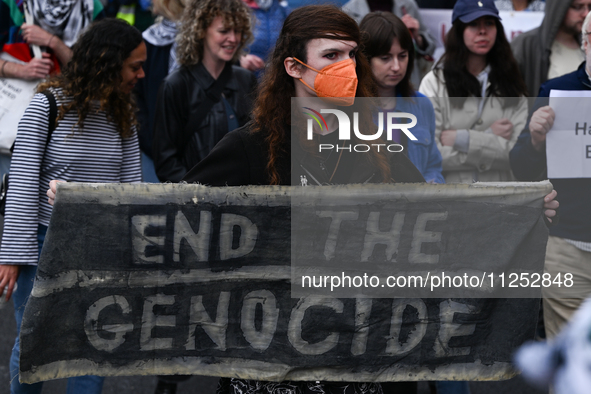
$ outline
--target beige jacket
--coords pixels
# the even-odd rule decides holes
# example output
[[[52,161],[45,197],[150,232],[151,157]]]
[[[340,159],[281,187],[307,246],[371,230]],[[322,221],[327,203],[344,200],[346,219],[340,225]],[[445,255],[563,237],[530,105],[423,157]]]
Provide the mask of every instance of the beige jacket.
[[[517,106],[502,108],[503,98],[487,97],[483,107],[482,114],[478,116],[480,98],[473,97],[467,98],[462,108],[452,108],[441,70],[434,70],[427,74],[421,83],[419,91],[431,99],[435,110],[436,128],[435,134],[437,143],[443,159],[443,174],[447,183],[471,183],[475,181],[491,182],[496,181],[510,181],[514,180],[510,167],[509,158],[509,153],[515,144],[520,133],[525,126],[528,114],[528,100],[523,96]],[[440,140],[441,130],[452,130],[465,129],[469,132],[469,143],[467,152],[461,152],[450,146],[442,146]],[[509,140],[493,134],[490,127],[495,121],[504,118],[509,119],[513,125],[513,132]],[[439,78],[434,74],[439,73]]]

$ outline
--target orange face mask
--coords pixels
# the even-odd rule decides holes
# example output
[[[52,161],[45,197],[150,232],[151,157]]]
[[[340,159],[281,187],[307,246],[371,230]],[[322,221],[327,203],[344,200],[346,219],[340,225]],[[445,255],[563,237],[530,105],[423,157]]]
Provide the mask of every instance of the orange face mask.
[[[295,60],[306,67],[318,73],[315,78],[314,83],[314,87],[309,86],[303,79],[299,79],[302,83],[316,93],[318,97],[326,98],[331,102],[337,105],[344,106],[350,106],[354,104],[355,97],[358,81],[356,74],[356,65],[353,59],[347,59],[329,65],[319,70],[313,68],[294,57]]]

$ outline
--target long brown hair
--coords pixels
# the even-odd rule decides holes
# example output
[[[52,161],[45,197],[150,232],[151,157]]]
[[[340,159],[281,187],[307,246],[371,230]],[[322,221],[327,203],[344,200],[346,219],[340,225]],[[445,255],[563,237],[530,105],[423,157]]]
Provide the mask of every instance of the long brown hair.
[[[313,5],[295,9],[286,19],[260,85],[253,111],[253,125],[251,129],[253,133],[261,132],[266,134],[265,138],[269,153],[267,168],[270,184],[280,184],[281,180],[277,167],[279,156],[290,154],[286,150],[288,136],[286,132],[286,126],[291,120],[291,97],[295,97],[294,79],[286,73],[283,61],[289,57],[295,57],[307,63],[307,45],[310,40],[323,38],[332,40],[336,39],[361,43],[360,31],[357,22],[336,7],[325,5]],[[356,70],[358,81],[356,97],[375,97],[375,87],[370,66],[363,52],[358,51],[356,57]],[[389,163],[383,152],[372,150],[372,154],[368,156],[369,161],[378,168],[384,182],[389,182],[391,177]],[[369,103],[362,110],[360,105],[360,124],[373,125]]]
[[[364,17],[360,24],[360,28],[363,36],[363,51],[370,62],[373,57],[387,55],[390,51],[394,38],[397,38],[402,49],[408,51],[408,63],[406,73],[404,77],[396,87],[396,92],[401,94],[404,97],[410,97],[414,96],[414,90],[410,80],[414,65],[415,51],[413,40],[409,31],[400,18],[389,12],[376,11],[368,14]]]
[[[449,97],[459,98],[451,101],[453,106],[463,106],[465,99],[470,96],[481,97],[480,81],[467,70],[468,59],[470,52],[464,41],[464,31],[468,25],[457,18],[446,36],[445,47],[445,52],[435,67],[442,68]],[[528,95],[527,88],[520,73],[519,68],[505,34],[503,26],[498,18],[490,17],[494,19],[497,31],[495,43],[486,56],[486,61],[491,67],[489,78],[490,85],[487,91],[487,95],[505,98],[503,106],[508,107],[517,103],[519,97]]]

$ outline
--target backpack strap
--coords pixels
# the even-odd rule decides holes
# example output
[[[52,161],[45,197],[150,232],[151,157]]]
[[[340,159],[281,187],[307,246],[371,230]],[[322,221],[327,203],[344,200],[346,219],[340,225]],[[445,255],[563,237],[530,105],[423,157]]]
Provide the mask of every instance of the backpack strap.
[[[47,147],[47,144],[51,138],[52,134],[55,129],[56,125],[57,113],[57,105],[56,100],[53,94],[49,90],[45,90],[41,93],[45,95],[49,103],[50,107],[49,120],[48,135],[46,145]]]
[[[54,96],[49,90],[46,90],[40,93],[44,94],[47,98],[50,106],[48,132],[47,138],[45,143],[45,147],[44,154],[51,137],[56,126],[57,112],[57,105],[56,100]],[[2,178],[0,184],[0,215],[5,216],[6,200],[6,195],[9,185],[9,173],[5,173]],[[15,145],[14,141],[10,149],[10,152],[13,153]]]
[[[46,148],[52,136],[54,130],[56,126],[57,112],[57,103],[55,98],[53,94],[48,90],[46,90],[40,93],[45,95],[48,101],[50,106],[49,117],[48,133],[45,145]],[[10,149],[11,155],[14,150],[15,143],[14,141]]]

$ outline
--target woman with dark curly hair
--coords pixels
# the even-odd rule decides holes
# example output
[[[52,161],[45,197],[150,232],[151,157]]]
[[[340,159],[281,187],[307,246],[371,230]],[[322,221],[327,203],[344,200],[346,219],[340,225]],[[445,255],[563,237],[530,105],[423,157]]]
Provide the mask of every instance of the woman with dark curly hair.
[[[445,53],[436,66],[422,81],[419,91],[432,99],[436,116],[436,138],[443,160],[443,174],[447,183],[471,183],[475,181],[510,181],[514,179],[509,165],[509,154],[526,122],[528,113],[527,90],[507,39],[493,0],[482,0],[478,2],[467,0],[459,0],[454,7],[452,18],[452,27],[446,36]]]
[[[142,65],[146,58],[146,48],[139,31],[122,20],[106,19],[91,25],[74,46],[72,58],[60,74],[41,84],[20,122],[12,160],[0,259],[0,288],[8,287],[7,299],[11,295],[15,282],[19,284],[14,294],[15,316],[19,332],[26,301],[32,289],[38,259],[51,213],[51,207],[44,196],[47,183],[53,179],[78,182],[92,182],[109,183],[141,181],[140,160],[133,101],[130,93],[138,80],[144,76]],[[19,340],[17,335],[10,362],[11,393],[41,393],[42,384],[20,384],[18,374]],[[68,393],[101,393],[104,377],[85,376],[68,379]],[[55,120],[50,122],[52,111]]]
[[[157,176],[162,181],[178,182],[191,168],[202,160],[225,134],[245,124],[249,119],[252,101],[251,97],[256,85],[256,77],[249,71],[233,65],[242,54],[242,49],[252,39],[251,26],[251,17],[249,9],[241,0],[202,0],[191,2],[186,8],[181,21],[181,28],[177,40],[177,58],[180,68],[168,75],[163,82],[158,95],[154,124],[153,157]]]

